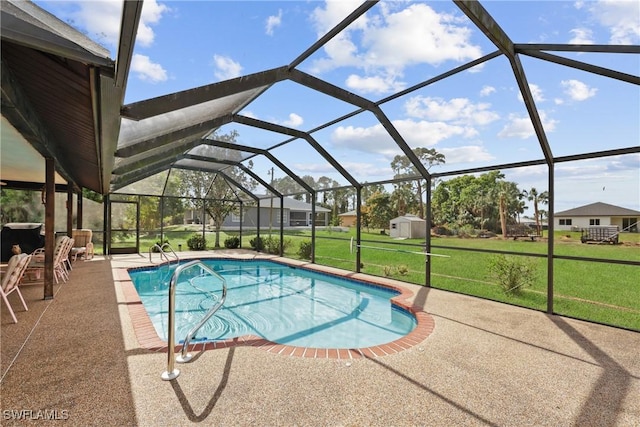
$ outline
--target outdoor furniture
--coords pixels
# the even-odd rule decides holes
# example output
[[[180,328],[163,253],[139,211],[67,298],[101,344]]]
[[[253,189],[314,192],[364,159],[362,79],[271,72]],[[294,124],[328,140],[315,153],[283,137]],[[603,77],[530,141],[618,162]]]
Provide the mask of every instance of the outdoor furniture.
[[[7,262],[14,254],[12,250],[13,245],[19,245],[21,249],[22,253],[31,253],[37,248],[44,246],[44,225],[41,223],[15,223],[6,223],[0,232],[1,250],[1,262]]]
[[[71,252],[74,262],[78,256],[85,259],[92,259],[94,254],[94,247],[92,241],[92,229],[73,229],[72,232],[72,237],[74,240],[74,244],[72,248]]]
[[[618,226],[593,226],[581,229],[581,243],[600,243],[619,244],[619,234],[620,232]]]
[[[68,264],[67,260],[72,249],[73,239],[66,236],[61,236],[56,239],[56,243],[54,251],[54,259],[53,264],[54,278],[57,285],[61,279],[65,283],[69,276]],[[32,255],[32,259],[27,268],[27,274],[35,273],[37,278],[40,278],[41,274],[44,269],[44,265],[45,261],[44,256],[44,250],[42,248],[35,250]]]
[[[28,254],[20,254],[12,256],[9,260],[7,268],[2,280],[1,290],[0,290],[2,298],[5,302],[14,322],[17,323],[17,319],[8,299],[8,295],[13,292],[17,292],[26,312],[28,308],[20,291],[18,285],[23,276],[28,265],[31,260],[32,256]]]

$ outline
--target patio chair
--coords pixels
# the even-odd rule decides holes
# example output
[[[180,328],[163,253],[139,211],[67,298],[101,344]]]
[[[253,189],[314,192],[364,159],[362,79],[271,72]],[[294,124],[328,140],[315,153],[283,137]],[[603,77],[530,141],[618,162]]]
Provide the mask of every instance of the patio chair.
[[[29,311],[20,291],[18,285],[23,276],[28,265],[31,260],[32,256],[28,254],[19,254],[11,257],[8,263],[7,270],[2,280],[1,291],[1,295],[13,319],[14,323],[17,323],[17,319],[8,299],[8,295],[16,291],[24,307],[25,311]]]
[[[66,265],[71,249],[72,239],[66,236],[57,237],[54,252],[54,259],[53,264],[54,278],[57,285],[61,280],[65,282],[68,280],[69,272]],[[27,269],[27,274],[35,273],[37,278],[40,278],[41,274],[44,269],[44,250],[38,248],[32,255],[33,257]]]
[[[92,259],[94,254],[94,246],[92,242],[92,229],[73,229],[72,232],[72,237],[75,241],[71,252],[74,262],[79,255],[86,260],[88,259]]]

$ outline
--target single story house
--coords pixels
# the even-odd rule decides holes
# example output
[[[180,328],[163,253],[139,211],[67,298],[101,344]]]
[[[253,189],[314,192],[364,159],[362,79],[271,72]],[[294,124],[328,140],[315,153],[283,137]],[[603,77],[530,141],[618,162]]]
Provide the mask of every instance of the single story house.
[[[555,228],[558,230],[570,230],[575,231],[596,226],[617,226],[620,231],[638,232],[639,227],[637,222],[640,218],[640,211],[638,211],[601,202],[594,203],[555,213]]]
[[[426,236],[427,228],[426,221],[414,215],[408,214],[390,220],[390,237],[395,238],[425,238]]]
[[[267,198],[259,200],[259,207],[247,205],[243,206],[242,223],[242,227],[256,227],[258,218],[258,208],[260,211],[260,227],[265,228],[270,226],[280,228],[280,198]],[[312,205],[302,201],[287,197],[283,197],[283,201],[284,211],[283,210],[284,227],[303,226],[310,226],[312,223]],[[316,225],[327,226],[329,222],[329,214],[332,210],[316,205],[315,210],[316,215],[315,222]],[[222,225],[223,228],[236,228],[240,226],[241,215],[237,212],[229,215],[224,221]],[[185,223],[200,223],[202,212],[198,212],[190,210],[185,213]],[[204,219],[206,223],[212,225],[212,220],[208,217]]]
[[[356,209],[351,211],[345,212],[338,215],[340,221],[340,225],[342,226],[349,227],[356,226],[357,218],[357,213]]]

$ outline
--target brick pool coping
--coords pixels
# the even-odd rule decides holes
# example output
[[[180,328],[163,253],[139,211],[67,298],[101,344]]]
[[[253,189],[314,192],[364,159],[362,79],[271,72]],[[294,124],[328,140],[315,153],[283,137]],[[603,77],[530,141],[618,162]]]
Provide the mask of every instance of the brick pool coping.
[[[322,273],[357,280],[366,284],[394,290],[400,293],[391,299],[393,303],[415,316],[417,325],[409,334],[386,344],[363,348],[342,349],[299,347],[275,343],[255,335],[247,335],[221,341],[190,344],[189,351],[197,352],[239,346],[249,346],[284,356],[311,358],[346,359],[372,358],[395,354],[414,347],[429,337],[435,327],[435,322],[432,316],[410,302],[413,292],[403,286],[398,282],[386,279],[284,258],[254,258],[258,260],[273,261]],[[119,267],[113,269],[114,281],[119,283],[127,306],[138,343],[142,348],[159,352],[167,351],[167,343],[159,337],[144,307],[126,268]],[[176,354],[181,351],[183,345],[175,345]],[[149,266],[156,266],[160,264],[149,264]],[[211,256],[203,259],[219,257]],[[145,268],[138,265],[136,268]]]

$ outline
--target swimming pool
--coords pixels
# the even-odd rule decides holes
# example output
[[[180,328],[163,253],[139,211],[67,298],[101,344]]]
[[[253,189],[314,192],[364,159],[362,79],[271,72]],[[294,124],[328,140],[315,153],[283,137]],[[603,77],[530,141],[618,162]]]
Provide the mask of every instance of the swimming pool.
[[[193,342],[225,340],[246,335],[256,335],[273,342],[290,346],[340,349],[370,347],[391,342],[408,334],[417,326],[415,316],[390,301],[399,292],[378,286],[269,261],[254,261],[223,259],[202,259],[203,263],[226,279],[228,290],[224,306],[201,328]],[[129,274],[158,336],[166,342],[167,336],[168,282],[176,265],[130,269]],[[187,333],[217,301],[194,287],[220,295],[221,284],[211,279],[197,278],[190,284],[189,280],[198,272],[194,270],[191,274],[183,275],[176,287],[176,338],[182,341]]]

